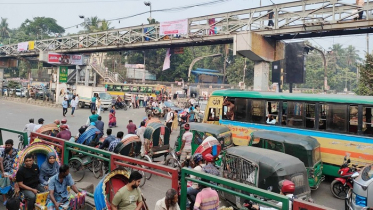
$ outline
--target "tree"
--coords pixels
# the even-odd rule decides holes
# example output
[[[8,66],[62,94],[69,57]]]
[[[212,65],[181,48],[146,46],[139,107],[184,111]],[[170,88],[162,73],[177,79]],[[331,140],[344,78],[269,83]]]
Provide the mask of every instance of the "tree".
[[[364,95],[373,96],[373,55],[371,54],[367,54],[365,59],[365,65],[361,65],[360,67],[359,86],[358,84],[357,94],[360,95]]]
[[[7,18],[1,18],[0,27],[0,37],[5,38],[10,37],[10,29],[7,27],[9,26],[7,20]]]
[[[47,38],[54,35],[55,34],[60,34],[65,32],[65,29],[59,25],[58,25],[56,20],[52,18],[42,17],[36,17],[32,20],[26,19],[21,25],[19,29],[25,33],[27,35],[34,38],[34,37]]]

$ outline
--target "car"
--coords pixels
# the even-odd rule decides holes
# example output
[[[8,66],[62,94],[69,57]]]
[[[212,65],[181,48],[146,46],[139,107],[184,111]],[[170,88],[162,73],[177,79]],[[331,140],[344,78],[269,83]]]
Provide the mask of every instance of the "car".
[[[179,112],[180,111],[183,109],[178,107],[172,102],[170,101],[165,101],[164,103],[165,107],[170,108],[171,108],[171,110],[175,111],[175,110]]]
[[[16,89],[16,96],[19,97],[25,97],[25,95],[26,95],[24,90],[22,89]]]

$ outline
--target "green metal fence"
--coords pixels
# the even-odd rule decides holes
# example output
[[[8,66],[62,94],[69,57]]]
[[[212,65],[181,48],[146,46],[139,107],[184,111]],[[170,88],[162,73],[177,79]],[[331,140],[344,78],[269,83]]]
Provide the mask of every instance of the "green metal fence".
[[[64,147],[63,154],[64,154],[63,158],[63,162],[64,164],[68,164],[69,159],[71,158],[70,153],[71,152],[75,152],[90,156],[91,157],[95,158],[108,162],[110,162],[110,158],[112,153],[105,150],[98,149],[93,147],[86,146],[81,144],[66,141],[64,145]],[[110,164],[109,165],[109,171],[111,171]]]
[[[250,200],[256,203],[277,209],[284,210],[289,210],[289,200],[286,196],[264,190],[251,186],[224,178],[193,170],[194,169],[183,168],[181,172],[181,197],[180,206],[181,210],[186,210],[187,192],[187,180],[192,181],[212,188],[220,191],[234,195],[247,200]],[[270,200],[276,201],[282,203],[282,207],[278,206],[272,202],[264,201],[249,195],[250,194],[254,195]],[[188,175],[192,175],[198,178],[205,179],[218,184],[216,185],[202,181],[199,179],[193,179],[186,176]],[[223,186],[231,187],[236,190],[227,189]]]
[[[19,134],[23,136],[24,145],[27,145],[27,143],[26,143],[28,140],[27,132],[12,130],[13,129],[0,128],[0,145],[3,145],[4,144],[3,139],[2,132],[4,131],[14,133]]]

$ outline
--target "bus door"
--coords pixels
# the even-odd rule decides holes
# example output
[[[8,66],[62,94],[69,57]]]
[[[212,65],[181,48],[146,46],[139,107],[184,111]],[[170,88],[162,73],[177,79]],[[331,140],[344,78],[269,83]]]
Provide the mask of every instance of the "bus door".
[[[207,106],[205,111],[204,122],[204,123],[215,124],[219,125],[219,119],[221,119],[222,113],[222,111],[223,97],[215,97],[213,96],[209,98]]]

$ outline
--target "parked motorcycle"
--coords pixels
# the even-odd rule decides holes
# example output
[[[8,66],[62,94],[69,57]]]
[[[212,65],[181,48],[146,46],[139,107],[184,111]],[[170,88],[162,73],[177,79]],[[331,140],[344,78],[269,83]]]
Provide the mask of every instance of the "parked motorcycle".
[[[349,158],[345,157],[343,163],[337,173],[341,176],[339,177],[334,179],[332,183],[331,184],[330,189],[333,195],[334,196],[339,199],[345,199],[349,191],[349,190],[353,188],[353,178],[351,177],[354,172],[358,171],[357,168],[358,164],[351,164],[351,167],[350,164],[351,162]]]

